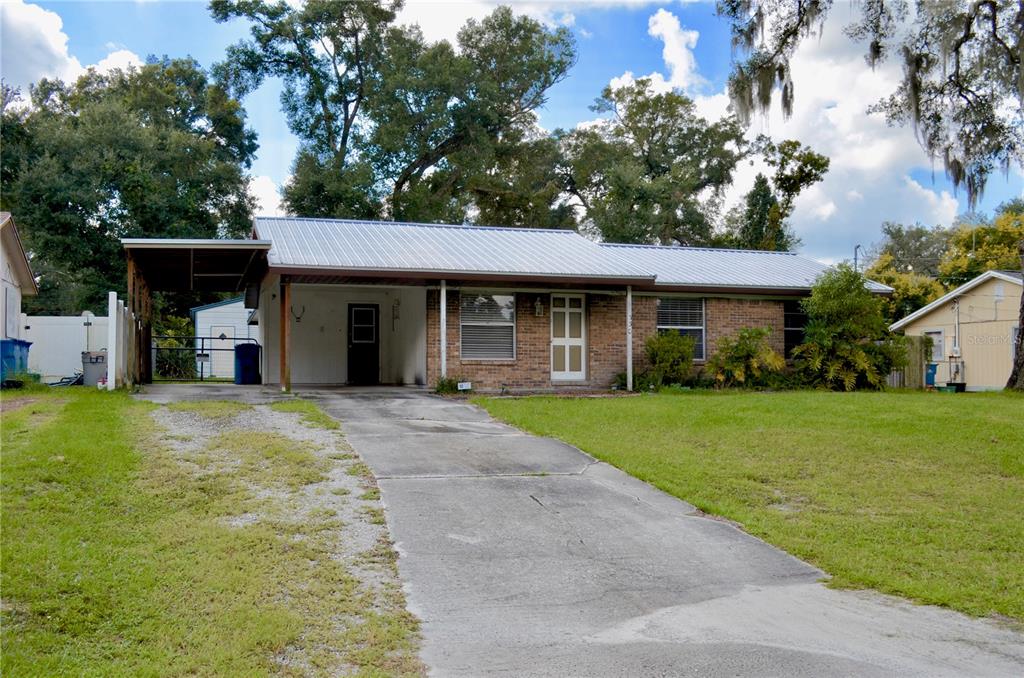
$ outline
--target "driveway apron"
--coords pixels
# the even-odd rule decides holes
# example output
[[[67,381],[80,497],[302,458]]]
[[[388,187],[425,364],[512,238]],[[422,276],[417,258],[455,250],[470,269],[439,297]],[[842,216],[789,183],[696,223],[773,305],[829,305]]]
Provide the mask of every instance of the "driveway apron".
[[[304,391],[343,424],[347,438],[378,478],[411,609],[423,622],[423,658],[436,676],[859,676],[1024,675],[1024,636],[994,623],[869,592],[836,591],[824,587],[820,571],[722,521],[703,516],[693,508],[559,441],[528,435],[496,421],[478,407],[411,389]]]

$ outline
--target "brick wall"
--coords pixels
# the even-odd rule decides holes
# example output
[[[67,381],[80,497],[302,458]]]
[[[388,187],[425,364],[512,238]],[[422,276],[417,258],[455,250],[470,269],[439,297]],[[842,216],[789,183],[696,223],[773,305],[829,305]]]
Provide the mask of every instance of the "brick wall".
[[[472,381],[477,391],[495,391],[503,387],[513,391],[551,390],[568,387],[605,389],[609,387],[618,373],[625,371],[625,295],[588,294],[586,304],[587,361],[586,382],[552,383],[550,376],[550,295],[546,293],[526,292],[516,294],[516,360],[464,360],[460,358],[459,291],[449,291],[447,295],[447,372],[449,376]],[[428,290],[426,315],[427,329],[427,385],[435,384],[440,373],[439,320],[439,290]],[[646,338],[655,332],[656,301],[648,297],[634,297],[634,369],[641,369],[645,360],[643,348]],[[536,316],[535,303],[540,298],[544,315]]]
[[[717,298],[708,298],[705,305],[706,341],[706,354],[709,358],[717,349],[718,341],[721,337],[733,335],[740,329],[750,327],[770,327],[769,342],[772,348],[780,354],[784,354],[784,314],[782,301],[771,300]]]

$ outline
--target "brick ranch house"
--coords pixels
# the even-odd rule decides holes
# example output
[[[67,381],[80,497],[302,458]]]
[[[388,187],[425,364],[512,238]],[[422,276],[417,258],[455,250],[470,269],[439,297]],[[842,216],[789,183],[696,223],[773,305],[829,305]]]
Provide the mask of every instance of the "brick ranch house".
[[[534,391],[608,388],[619,373],[631,374],[643,368],[645,340],[657,332],[678,332],[695,338],[697,365],[705,361],[720,339],[744,327],[769,327],[772,347],[786,354],[801,340],[804,320],[798,304],[827,266],[792,253],[600,244],[571,231],[295,218],[255,218],[251,241],[124,239],[129,265],[129,295],[148,298],[150,289],[246,290],[246,307],[256,309],[262,353],[261,375],[264,383],[290,388],[292,384],[434,384],[443,376],[469,381],[477,391]],[[874,291],[885,294],[890,288],[869,282]]]

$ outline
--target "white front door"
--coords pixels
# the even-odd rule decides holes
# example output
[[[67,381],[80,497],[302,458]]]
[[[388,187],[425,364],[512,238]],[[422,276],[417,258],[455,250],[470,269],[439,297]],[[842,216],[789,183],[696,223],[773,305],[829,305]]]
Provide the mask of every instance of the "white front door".
[[[584,299],[584,295],[553,294],[551,298],[551,360],[552,380],[585,380],[585,357],[586,353]]]

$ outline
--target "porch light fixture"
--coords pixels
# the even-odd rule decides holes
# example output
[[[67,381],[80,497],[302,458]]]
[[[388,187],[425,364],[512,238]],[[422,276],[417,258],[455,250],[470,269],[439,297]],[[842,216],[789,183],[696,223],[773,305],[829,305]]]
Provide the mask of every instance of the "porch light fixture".
[[[542,317],[544,314],[544,308],[542,300],[540,296],[538,296],[535,301],[534,307],[535,311],[535,315],[538,317]]]

